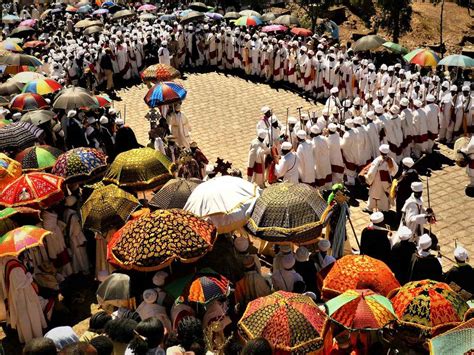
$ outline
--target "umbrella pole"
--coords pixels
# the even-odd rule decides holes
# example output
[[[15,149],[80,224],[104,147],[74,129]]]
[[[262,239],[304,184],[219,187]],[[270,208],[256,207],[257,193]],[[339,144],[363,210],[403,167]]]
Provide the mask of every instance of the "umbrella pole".
[[[361,248],[360,246],[360,243],[358,238],[354,227],[350,217],[351,216],[347,215],[348,219],[349,222],[354,235],[354,237],[358,246],[359,252]]]

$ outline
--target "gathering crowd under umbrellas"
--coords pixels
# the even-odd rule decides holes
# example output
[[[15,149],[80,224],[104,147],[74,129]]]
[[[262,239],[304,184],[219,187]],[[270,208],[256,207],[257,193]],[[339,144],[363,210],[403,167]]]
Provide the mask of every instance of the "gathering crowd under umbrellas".
[[[340,43],[337,25],[327,19],[318,24],[316,33],[302,27],[298,18],[290,14],[222,11],[197,3],[181,7],[82,0],[75,4],[52,4],[46,8],[9,4],[3,9],[0,49],[0,263],[0,317],[11,353],[34,355],[67,354],[132,355],[171,354],[462,354],[474,351],[474,275],[466,248],[457,242],[450,255],[441,255],[440,248],[450,236],[433,234],[431,226],[438,221],[429,196],[429,163],[438,161],[440,146],[452,150],[460,174],[467,174],[466,196],[474,197],[474,102],[472,78],[473,58],[453,53],[442,58],[428,47],[410,51],[377,35],[367,35],[352,43]],[[242,127],[253,132],[245,172],[235,168],[222,155],[213,164],[192,136],[192,123],[180,109],[188,93],[180,78],[183,72],[218,71],[293,91],[322,105],[317,111],[288,110],[286,117],[277,117],[264,101],[254,127]],[[140,142],[127,123],[126,112],[115,109],[121,88],[143,82],[148,86],[143,123],[150,126],[148,142]],[[367,226],[356,236],[349,208],[359,191],[369,191],[362,210],[367,213]],[[86,289],[93,291],[97,306],[87,310],[88,330],[73,328],[74,310],[85,302]],[[453,267],[443,270],[441,258],[451,260]]]

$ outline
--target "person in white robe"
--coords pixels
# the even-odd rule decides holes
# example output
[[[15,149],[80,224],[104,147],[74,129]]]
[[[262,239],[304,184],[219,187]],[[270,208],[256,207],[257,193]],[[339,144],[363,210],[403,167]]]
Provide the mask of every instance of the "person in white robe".
[[[288,54],[288,69],[287,74],[288,82],[293,85],[297,84],[297,77],[298,55],[298,51],[297,47],[298,43],[293,42],[289,42],[288,47],[289,45]]]
[[[405,97],[400,100],[400,111],[401,127],[403,135],[402,151],[402,155],[406,157],[410,157],[413,145],[413,141],[415,133],[413,122],[413,114],[412,110],[408,107],[409,105],[409,99]]]
[[[307,140],[307,136],[306,131],[302,130],[298,130],[297,135],[299,142],[298,147],[296,153],[298,160],[298,169],[300,181],[307,184],[313,185],[315,182],[315,164],[312,144]]]
[[[160,64],[171,65],[171,58],[170,53],[168,48],[168,44],[167,40],[163,40],[159,49],[158,50],[158,54],[159,62]]]
[[[329,135],[326,138],[329,147],[332,176],[332,182],[333,184],[342,182],[345,168],[341,150],[341,139],[337,130],[337,125],[331,122],[328,126]]]
[[[428,139],[426,147],[426,151],[429,155],[433,152],[433,148],[436,141],[434,140],[438,138],[438,130],[440,109],[437,103],[435,103],[435,96],[429,93],[426,98],[427,104],[424,108],[426,116],[427,121]]]
[[[95,232],[96,248],[96,254],[95,275],[97,279],[102,274],[111,274],[115,269],[107,260],[107,245],[116,231],[117,229],[113,228],[103,233]]]
[[[181,111],[181,103],[177,103],[173,105],[174,110],[169,115],[169,122],[171,133],[176,139],[177,145],[181,148],[190,148],[191,138],[190,131],[191,133],[191,127],[187,118]]]
[[[455,103],[455,119],[453,131],[453,137],[457,137],[461,135],[467,135],[470,133],[474,133],[472,129],[474,124],[474,100],[471,93],[469,85],[463,85],[462,89],[462,93],[457,95],[457,99]]]
[[[328,252],[331,247],[331,242],[327,239],[321,239],[318,243],[318,252],[315,253],[313,258],[315,261],[315,266],[318,273],[320,271],[329,265],[335,262],[336,262],[336,260],[332,255],[328,255]]]
[[[461,149],[461,152],[465,154],[469,159],[468,163],[466,166],[466,172],[469,179],[469,183],[465,186],[468,187],[474,187],[474,135],[472,136],[471,136],[470,140],[467,146]]]
[[[440,93],[439,103],[440,107],[439,124],[439,142],[444,143],[447,141],[448,127],[450,123],[451,119],[453,103],[453,98],[457,92],[448,90],[449,88],[449,82],[443,82],[442,87],[445,86],[446,90],[442,93]],[[452,133],[451,135],[451,141],[452,139]]]
[[[313,125],[311,128],[311,136],[312,140],[311,142],[313,150],[313,154],[315,166],[315,182],[316,186],[320,188],[324,188],[329,187],[332,181],[332,177],[330,157],[329,147],[326,139],[321,135],[322,131],[318,125]]]
[[[358,116],[353,118],[354,129],[352,129],[356,135],[356,139],[357,153],[356,157],[357,171],[359,171],[365,167],[372,159],[371,152],[371,144],[369,136],[364,126],[364,121],[362,117]]]
[[[247,169],[247,177],[248,181],[252,182],[263,188],[265,185],[265,155],[270,154],[270,148],[264,143],[267,136],[267,130],[263,129],[259,129],[257,135],[257,136],[251,143],[249,151]]]
[[[251,41],[250,46],[251,68],[251,75],[256,76],[260,76],[261,69],[260,66],[260,48],[262,44],[259,38],[258,39],[258,35],[254,34]]]
[[[345,165],[346,185],[351,186],[355,186],[355,179],[357,175],[357,168],[358,166],[357,161],[358,149],[356,132],[352,130],[354,126],[352,118],[345,121],[345,128],[346,130],[342,138],[341,143],[341,149]]]
[[[380,140],[380,136],[378,127],[374,121],[375,117],[376,117],[374,111],[369,111],[366,115],[366,119],[367,123],[364,127],[368,135],[370,145],[369,146],[370,155],[373,160],[378,156],[379,152]]]
[[[427,149],[428,133],[427,119],[425,111],[423,109],[423,104],[421,100],[417,99],[413,102],[415,110],[414,108],[413,113],[413,125],[415,134],[414,137],[414,144],[412,150],[413,155],[417,159],[421,157],[422,153],[426,153]]]
[[[73,273],[77,273],[81,272],[85,274],[89,274],[89,263],[86,250],[86,244],[87,240],[83,232],[78,213],[76,208],[77,200],[76,196],[68,196],[65,200],[65,204],[66,208],[64,212],[63,219],[66,224],[66,228],[65,233],[68,238],[69,236],[69,243],[70,253],[72,256],[72,265]]]
[[[285,72],[285,63],[287,59],[288,55],[288,51],[284,45],[284,40],[279,40],[277,46],[275,49],[274,69],[273,72],[273,80],[276,82],[280,82],[284,80]]]
[[[390,107],[390,112],[387,114],[388,118],[385,124],[385,137],[386,141],[390,148],[389,156],[393,158],[398,165],[403,158],[402,154],[403,150],[402,143],[403,145],[403,132],[401,127],[402,123],[399,114],[399,108],[396,104]]]
[[[166,312],[166,308],[163,306],[156,303],[158,295],[154,289],[146,289],[143,293],[143,302],[139,304],[136,310],[142,320],[152,317],[158,318],[162,323],[168,334],[173,331],[172,327],[171,322]]]
[[[289,292],[293,292],[294,283],[298,281],[303,281],[302,276],[296,272],[293,268],[295,264],[295,257],[291,254],[286,254],[282,259],[282,269],[277,270],[273,272],[272,277],[272,281],[273,289],[276,291],[280,290]]]
[[[275,172],[278,178],[282,178],[284,182],[299,183],[298,159],[296,153],[292,151],[292,147],[291,143],[287,142],[283,142],[281,149],[282,155],[279,159],[275,166]]]
[[[117,63],[120,76],[122,78],[125,80],[129,80],[131,77],[131,71],[130,69],[131,67],[129,62],[128,53],[127,47],[122,42],[118,42],[117,46],[115,50]]]
[[[412,193],[410,197],[406,200],[402,209],[402,219],[400,225],[404,225],[409,228],[413,233],[415,237],[415,242],[424,232],[424,225],[431,222],[434,219],[432,210],[426,210],[423,206],[423,201],[422,197],[423,189],[423,184],[420,182],[413,182],[411,185]]]

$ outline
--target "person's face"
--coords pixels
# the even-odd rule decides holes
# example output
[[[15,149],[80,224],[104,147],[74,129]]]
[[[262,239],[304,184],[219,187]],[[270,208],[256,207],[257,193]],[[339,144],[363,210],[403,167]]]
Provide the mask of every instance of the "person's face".
[[[414,192],[414,196],[417,198],[423,197],[422,196],[422,192]]]
[[[464,97],[468,97],[469,95],[469,91],[463,91],[463,95]]]

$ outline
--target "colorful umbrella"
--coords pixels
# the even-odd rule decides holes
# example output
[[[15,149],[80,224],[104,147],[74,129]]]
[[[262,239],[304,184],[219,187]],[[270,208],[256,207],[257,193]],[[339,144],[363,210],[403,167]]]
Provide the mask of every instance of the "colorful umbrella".
[[[42,245],[43,244],[43,240],[46,236],[51,234],[51,232],[47,230],[35,226],[29,225],[25,225],[15,229],[8,232],[1,237],[0,238],[0,257],[9,256],[17,256],[27,249]]]
[[[325,300],[331,299],[348,290],[355,289],[369,289],[384,296],[394,289],[398,288],[400,285],[393,273],[387,265],[381,261],[364,255],[347,255],[336,261],[334,265],[323,281],[322,296]]]
[[[410,52],[403,57],[406,61],[412,64],[416,64],[425,67],[429,67],[427,66],[433,67],[437,66],[437,65],[440,60],[438,56],[435,52],[430,49],[423,48],[419,48]]]
[[[24,66],[22,65],[37,67],[43,65],[43,63],[37,58],[33,56],[25,54],[17,53],[8,53],[8,54],[1,56],[0,57],[0,65],[13,66]]]
[[[158,8],[157,7],[151,4],[145,4],[141,6],[138,9],[138,11],[154,11]]]
[[[32,19],[27,19],[20,22],[19,26],[34,27],[36,25],[37,21],[38,20]]]
[[[104,94],[102,95],[95,95],[94,98],[97,104],[97,107],[103,108],[106,107],[111,107],[112,101],[112,100],[108,95]]]
[[[406,54],[408,53],[408,49],[400,45],[400,44],[388,41],[388,42],[383,43],[383,46],[393,52],[399,54]]]
[[[315,239],[320,236],[324,226],[324,222],[321,218],[328,205],[316,189],[306,184],[281,183],[272,185],[263,191],[261,196],[257,200],[254,208],[247,225],[248,230],[256,236],[262,239],[273,242],[285,242],[304,243]]]
[[[84,182],[98,176],[106,170],[107,166],[107,156],[100,151],[92,148],[86,148],[82,147],[72,149],[60,155],[52,169],[52,173],[65,179],[66,183]]]
[[[241,17],[235,21],[235,25],[238,26],[258,26],[262,24],[263,22],[259,17],[253,16],[243,16]]]
[[[131,309],[135,309],[135,300],[132,295],[130,282],[131,282],[129,275],[118,273],[113,273],[106,278],[99,286],[97,290],[96,295],[98,302],[102,307],[109,305],[117,307],[123,307]]]
[[[24,44],[23,47],[24,48],[31,48],[44,47],[48,44],[45,42],[37,40],[32,40],[34,41],[29,41]]]
[[[12,121],[7,119],[0,119],[0,128],[4,127],[12,123]],[[8,100],[7,103],[8,105]]]
[[[155,194],[149,203],[152,206],[159,209],[184,208],[187,201],[192,192],[203,181],[196,179],[191,179],[189,180],[181,178],[177,178],[169,181]]]
[[[15,96],[12,100],[10,104],[11,111],[12,110],[24,112],[38,110],[45,109],[49,107],[48,103],[45,100],[41,95],[33,93],[23,93]]]
[[[474,351],[474,318],[473,318],[442,334],[431,339],[429,343],[430,355],[462,354],[472,354]]]
[[[300,26],[300,22],[298,18],[296,16],[290,15],[283,15],[276,18],[276,19],[271,22],[274,24],[278,24],[288,26]]]
[[[37,142],[38,138],[42,136],[43,130],[32,124],[25,122],[15,122],[11,124],[0,128],[0,150],[15,149],[21,150],[33,145]]]
[[[36,67],[29,66],[25,65],[18,65],[20,66],[14,65],[8,65],[10,66],[6,66],[5,73],[5,74],[9,74],[10,76],[23,72],[31,72],[36,70]]]
[[[217,227],[219,233],[227,233],[242,227],[247,223],[250,212],[261,193],[261,189],[256,185],[241,178],[229,176],[220,176],[212,179],[203,183],[196,187],[189,197],[184,208],[196,215],[209,220]]]
[[[303,28],[296,27],[291,29],[291,33],[297,36],[308,37],[308,36],[312,36],[313,34],[311,30]]]
[[[52,79],[37,79],[27,83],[23,88],[23,93],[33,93],[41,95],[45,95],[53,93],[62,89],[62,87],[59,83]]]
[[[150,148],[137,148],[121,153],[117,156],[109,168],[104,177],[104,181],[116,184],[124,188],[129,188],[137,191],[148,190],[164,185],[171,177],[169,169],[171,164],[167,157],[160,152]]]
[[[377,35],[367,35],[360,38],[354,43],[353,47],[352,47],[354,51],[368,51],[376,49],[383,45],[383,44],[387,42],[385,39]]]
[[[4,190],[2,189],[22,174],[22,167],[20,163],[13,159],[9,158],[6,154],[0,153],[0,190]]]
[[[151,81],[153,82],[158,81],[160,82],[165,81],[169,81],[180,77],[181,76],[180,72],[173,67],[169,65],[163,64],[156,64],[150,66],[141,72],[141,77],[143,81]]]
[[[414,327],[423,331],[430,335],[436,335],[461,323],[466,312],[469,308],[468,304],[461,298],[459,294],[452,290],[447,284],[431,280],[422,280],[410,282],[399,288],[390,292],[389,296],[399,320],[400,324]]]
[[[23,84],[12,79],[8,79],[7,81],[1,84],[0,85],[0,95],[11,96],[9,95],[14,95],[20,93],[23,87]]]
[[[327,317],[325,313],[319,309],[310,297],[304,295],[281,291],[278,291],[268,296],[259,298],[249,303],[242,317],[238,323],[239,329],[245,340],[255,339],[261,337],[267,339],[276,351],[283,351],[288,353],[303,354],[310,353],[322,348],[327,329]]]
[[[0,235],[3,235],[8,232],[14,229],[23,225],[35,225],[41,220],[40,215],[40,211],[38,210],[26,207],[18,207],[14,208],[8,207],[0,211]]]
[[[53,167],[57,159],[63,152],[56,148],[46,145],[41,145],[28,148],[16,155],[15,159],[22,164],[23,171],[28,171],[45,170]]]
[[[81,218],[84,228],[100,233],[104,233],[112,227],[123,225],[128,219],[133,211],[135,211],[140,205],[136,197],[114,185],[110,185],[104,186],[94,189],[81,208]]]
[[[21,117],[21,121],[26,122],[28,122],[38,126],[42,124],[50,121],[55,117],[55,113],[51,111],[47,110],[37,110],[33,111],[30,111],[26,113]]]
[[[470,68],[474,67],[474,59],[470,57],[463,55],[449,55],[438,62],[438,66],[442,65],[447,66]]]
[[[122,268],[143,271],[153,271],[165,268],[175,260],[187,263],[194,262],[203,256],[211,249],[216,237],[216,228],[211,223],[207,222],[188,212],[177,209],[159,210],[142,216],[127,223],[123,228],[116,232],[108,245],[108,261]]]
[[[81,87],[72,87],[64,89],[57,95],[53,105],[54,109],[63,109],[65,110],[78,109],[82,107],[95,107],[96,103],[92,94],[87,90]]]
[[[289,29],[285,26],[281,25],[267,25],[269,26],[265,26],[262,28],[262,32],[268,33],[269,32],[285,32]]]
[[[150,88],[146,95],[144,99],[146,104],[150,107],[155,107],[173,103],[181,101],[186,98],[187,92],[182,85],[172,82],[161,82]]]
[[[22,71],[12,77],[12,81],[13,80],[17,82],[25,84],[31,81],[39,79],[45,79],[45,77],[41,74],[36,72],[30,71]]]
[[[6,41],[0,42],[0,50],[5,50],[13,52],[23,52],[23,49],[16,43],[8,40],[4,40]]]
[[[60,177],[50,174],[38,172],[32,172],[20,176],[5,187],[0,194],[0,204],[11,207],[24,206],[47,208],[53,204],[61,200],[64,196],[62,189],[63,182],[64,180]]]
[[[228,296],[230,289],[230,281],[222,275],[211,273],[210,274],[198,273],[188,284],[179,298],[179,302],[190,303],[196,303],[205,305],[216,299]]]
[[[375,330],[380,329],[397,319],[391,303],[388,299],[383,296],[377,294],[371,290],[366,289],[362,290],[349,290],[338,296],[326,302],[325,306],[328,314],[332,320],[351,330],[361,330],[359,329]]]

